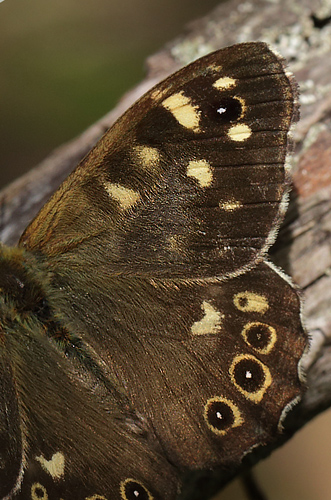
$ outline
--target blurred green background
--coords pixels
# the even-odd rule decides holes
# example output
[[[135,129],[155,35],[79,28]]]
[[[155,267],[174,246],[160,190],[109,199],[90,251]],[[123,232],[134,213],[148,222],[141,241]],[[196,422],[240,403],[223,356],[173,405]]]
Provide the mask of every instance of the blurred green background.
[[[34,166],[57,146],[71,139],[111,109],[123,93],[144,77],[144,59],[181,32],[186,23],[205,14],[218,4],[217,0],[58,0],[54,2],[43,0],[4,0],[0,5],[0,114],[1,118],[0,161],[0,187]],[[320,416],[294,437],[287,445],[257,467],[257,475],[268,494],[268,500],[327,500],[331,498],[331,478],[329,472],[331,454],[330,411]],[[244,498],[239,481],[235,483],[219,496],[219,500],[239,500]]]

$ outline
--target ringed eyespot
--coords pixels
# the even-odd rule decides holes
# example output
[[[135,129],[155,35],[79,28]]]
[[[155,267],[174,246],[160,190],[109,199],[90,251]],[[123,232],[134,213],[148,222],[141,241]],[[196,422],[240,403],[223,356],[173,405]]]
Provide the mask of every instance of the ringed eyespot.
[[[243,419],[237,406],[230,400],[224,397],[215,396],[215,397],[209,399],[206,404],[204,410],[204,418],[210,430],[219,435],[225,435],[229,429],[239,426],[243,423]]]
[[[123,500],[153,500],[153,497],[147,488],[140,482],[132,478],[128,478],[121,482],[120,489],[121,496]]]
[[[272,382],[272,378],[268,367],[255,357],[251,355],[242,354],[235,357],[230,367],[229,371],[232,382],[245,397],[257,403],[262,399],[265,392]]]
[[[242,331],[242,335],[246,343],[252,347],[253,349],[262,354],[268,354],[273,348],[277,340],[277,336],[275,328],[265,323],[259,322],[248,322],[244,327]]]
[[[31,488],[31,499],[34,500],[48,500],[48,496],[46,488],[41,484],[39,483],[34,483]]]

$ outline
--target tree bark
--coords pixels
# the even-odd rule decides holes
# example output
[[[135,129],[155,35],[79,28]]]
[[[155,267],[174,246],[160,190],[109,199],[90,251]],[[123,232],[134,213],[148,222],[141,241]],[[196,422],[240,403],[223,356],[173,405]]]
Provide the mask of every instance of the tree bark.
[[[303,290],[304,300],[303,312],[311,340],[310,350],[304,361],[308,388],[303,400],[287,424],[287,438],[310,419],[331,404],[331,132],[331,4],[329,0],[281,0],[274,2],[263,0],[242,1],[228,0],[204,18],[192,23],[180,37],[172,42],[163,50],[149,58],[147,75],[144,81],[124,97],[115,109],[110,112],[78,138],[60,148],[33,170],[13,183],[0,193],[1,216],[0,221],[0,236],[3,243],[10,244],[16,243],[22,231],[55,189],[118,116],[141,95],[158,81],[193,59],[216,49],[239,42],[254,40],[265,40],[277,49],[289,62],[289,69],[294,73],[301,90],[301,119],[294,131],[295,152],[292,159],[293,171],[293,191],[287,216],[272,252],[272,259],[284,269]]]

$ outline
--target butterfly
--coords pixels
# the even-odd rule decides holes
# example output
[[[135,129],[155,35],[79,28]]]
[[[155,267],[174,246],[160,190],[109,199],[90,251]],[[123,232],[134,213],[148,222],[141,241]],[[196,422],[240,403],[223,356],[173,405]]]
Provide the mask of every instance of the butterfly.
[[[287,162],[290,126],[298,119],[297,87],[281,59],[263,42],[239,44],[214,52],[190,64],[151,89],[117,121],[60,187],[22,234],[17,248],[0,247],[0,499],[49,500],[172,500],[181,492],[183,476],[189,471],[222,471],[234,469],[253,448],[272,442],[280,431],[287,413],[305,390],[299,364],[308,341],[300,319],[299,293],[286,275],[266,258],[268,249],[274,241],[286,210],[291,179]]]

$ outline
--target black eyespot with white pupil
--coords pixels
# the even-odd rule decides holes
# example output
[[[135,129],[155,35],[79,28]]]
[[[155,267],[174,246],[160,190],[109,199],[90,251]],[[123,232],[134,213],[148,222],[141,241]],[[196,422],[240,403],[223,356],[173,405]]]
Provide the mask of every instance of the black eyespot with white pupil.
[[[235,420],[233,412],[229,405],[222,401],[214,401],[209,403],[207,411],[207,418],[210,425],[214,428],[218,430],[225,430],[232,426]]]
[[[264,386],[265,380],[265,374],[262,365],[253,359],[251,358],[243,358],[234,365],[233,370],[233,375],[235,383],[239,386],[245,391],[253,393],[258,391]]]
[[[149,491],[139,482],[132,479],[128,479],[122,483],[121,487],[121,491],[123,500],[152,500],[153,498]]]
[[[208,427],[213,432],[221,436],[227,433],[232,428],[239,426],[243,423],[243,419],[239,410],[239,409],[233,401],[224,397],[216,396],[207,401],[204,411],[204,417]]]
[[[214,111],[216,114],[216,118],[219,122],[224,123],[229,123],[237,121],[241,116],[243,111],[242,104],[239,99],[234,98],[230,97],[224,97],[214,103]]]

